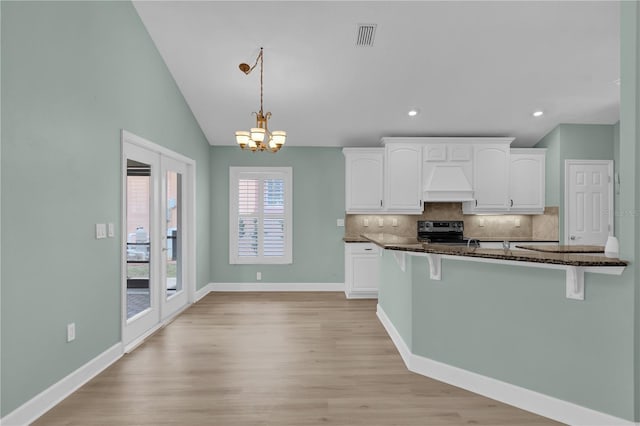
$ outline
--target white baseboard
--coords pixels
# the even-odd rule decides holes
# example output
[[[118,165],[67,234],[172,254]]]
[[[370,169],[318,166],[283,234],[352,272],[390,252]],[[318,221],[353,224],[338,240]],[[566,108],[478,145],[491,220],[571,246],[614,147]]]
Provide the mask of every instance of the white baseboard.
[[[1,419],[0,424],[7,426],[20,426],[27,425],[33,422],[63,400],[68,396],[119,359],[123,353],[123,348],[121,343],[117,343],[82,366],[25,403]]]
[[[411,353],[409,348],[395,328],[381,306],[377,306],[377,315],[398,350],[409,370],[418,374],[438,380],[522,409],[566,424],[575,425],[611,426],[618,425],[631,426],[639,424],[623,419],[521,387],[485,376]]]
[[[313,291],[340,292],[344,292],[344,283],[283,283],[254,282],[250,283],[210,283],[207,287],[211,286],[211,291],[240,292],[298,292]]]
[[[209,292],[213,291],[213,284],[209,283],[200,289],[195,292],[194,303],[197,302],[207,295]]]
[[[380,305],[378,303],[377,308],[377,315],[382,324],[395,345],[405,364],[407,369],[411,370],[410,366],[411,358],[412,354],[410,349],[388,317]]]
[[[353,292],[349,293],[345,292],[345,296],[349,299],[378,299],[378,292],[376,291],[371,291],[369,292]]]

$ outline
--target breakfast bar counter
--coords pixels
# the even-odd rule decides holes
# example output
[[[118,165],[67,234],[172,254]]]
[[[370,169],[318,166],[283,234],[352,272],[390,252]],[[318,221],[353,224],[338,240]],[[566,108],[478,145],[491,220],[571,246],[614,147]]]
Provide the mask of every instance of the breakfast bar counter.
[[[363,234],[362,237],[384,249],[392,252],[402,270],[406,266],[406,255],[427,257],[430,271],[429,277],[433,280],[442,280],[442,259],[449,259],[459,261],[470,261],[551,269],[560,269],[566,271],[566,297],[571,299],[584,300],[584,272],[614,275],[621,275],[627,265],[626,261],[615,258],[586,254],[530,250],[492,249],[465,246],[423,243],[411,238],[401,237],[390,234]]]

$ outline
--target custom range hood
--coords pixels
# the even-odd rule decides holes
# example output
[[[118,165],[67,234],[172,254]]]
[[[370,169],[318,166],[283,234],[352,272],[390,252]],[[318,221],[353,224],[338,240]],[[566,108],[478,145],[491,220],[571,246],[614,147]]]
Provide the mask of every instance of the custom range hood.
[[[472,171],[471,163],[463,164],[452,164],[447,162],[438,164],[430,164],[424,169],[423,182],[423,200],[430,202],[454,202],[473,201]]]

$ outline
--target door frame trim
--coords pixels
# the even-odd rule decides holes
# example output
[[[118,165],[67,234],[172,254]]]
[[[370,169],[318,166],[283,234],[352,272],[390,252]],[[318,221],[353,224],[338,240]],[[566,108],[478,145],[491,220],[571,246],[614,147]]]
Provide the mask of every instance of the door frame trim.
[[[569,168],[570,165],[606,165],[608,168],[608,175],[609,197],[607,209],[609,213],[608,215],[609,235],[613,235],[614,227],[614,208],[613,175],[614,167],[613,160],[591,160],[565,159],[564,164],[564,193],[563,210],[564,220],[564,244],[569,244],[569,195],[569,187],[570,183]]]
[[[187,297],[185,308],[195,301],[196,283],[196,190],[196,161],[190,158],[134,134],[121,128],[121,243],[119,247],[121,251],[121,278],[120,287],[122,292],[121,297],[121,341],[124,345],[124,332],[127,319],[126,311],[127,303],[126,292],[122,291],[126,282],[126,256],[122,248],[127,238],[127,233],[125,228],[126,218],[125,206],[126,202],[126,165],[125,144],[131,144],[163,156],[171,158],[187,164],[185,203],[186,209],[185,222],[189,224],[185,237],[188,242],[183,246],[185,253],[184,287]],[[173,320],[173,315],[163,320],[163,313],[160,311],[159,327]],[[144,337],[149,337],[145,332]],[[137,339],[129,343],[135,343]],[[184,310],[180,309],[178,313]]]

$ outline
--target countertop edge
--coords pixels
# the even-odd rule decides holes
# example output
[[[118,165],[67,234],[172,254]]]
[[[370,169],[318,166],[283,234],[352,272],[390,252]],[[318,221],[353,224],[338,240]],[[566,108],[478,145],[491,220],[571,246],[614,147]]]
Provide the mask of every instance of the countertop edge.
[[[469,257],[526,262],[584,267],[616,267],[627,266],[628,262],[618,259],[593,257],[586,259],[579,257],[589,257],[588,254],[562,253],[554,253],[530,251],[525,251],[526,254],[522,253],[515,253],[511,250],[471,248],[434,245],[427,247],[423,244],[421,248],[411,245],[387,243],[376,238],[363,235],[367,240],[384,249],[399,251],[433,254],[462,257]]]

